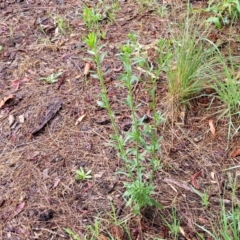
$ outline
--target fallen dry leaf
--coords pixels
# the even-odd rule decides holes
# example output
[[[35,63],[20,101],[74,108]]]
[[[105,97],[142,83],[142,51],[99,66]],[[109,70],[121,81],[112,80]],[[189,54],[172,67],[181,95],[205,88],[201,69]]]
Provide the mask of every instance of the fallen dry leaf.
[[[199,171],[193,175],[192,178],[192,185],[195,187],[193,188],[199,189],[199,187],[196,181],[197,177],[201,176],[201,171]]]
[[[169,232],[169,228],[165,226],[163,226],[162,230],[163,232],[162,236],[163,234],[163,239],[164,239],[168,236]]]
[[[215,180],[215,172],[211,172],[210,175],[213,180]]]
[[[56,188],[61,180],[60,178],[57,178],[54,183],[53,188]]]
[[[230,154],[230,157],[236,157],[240,155],[240,148],[237,149]]]
[[[140,228],[141,226],[142,231],[147,231],[149,228],[145,223],[141,221],[140,224]]]
[[[10,86],[15,89],[13,90],[16,91],[17,91],[22,83],[27,82],[31,81],[29,80],[31,79],[25,78],[21,79],[16,79],[12,81]]]
[[[27,157],[27,160],[36,160],[36,156],[37,158],[39,156],[41,152],[39,151],[33,151],[35,152],[31,152]]]
[[[84,188],[84,192],[86,192],[90,190],[93,186],[93,184],[89,183],[88,182],[86,188]]]
[[[123,238],[124,233],[123,232],[122,228],[119,226],[114,225],[114,226],[111,227],[111,233],[114,238],[115,239],[122,240]]]
[[[179,227],[179,230],[184,237],[188,240],[191,240],[187,235],[182,227]]]
[[[208,225],[206,224],[209,224],[209,221],[207,219],[200,217],[199,216],[198,220],[200,223]]]
[[[91,68],[91,65],[88,61],[85,65],[84,71],[84,75],[87,76],[88,75]]]
[[[5,105],[7,101],[14,98],[15,97],[11,94],[9,95],[8,96],[3,98],[0,102],[0,109]]]
[[[191,192],[193,192],[192,188],[186,183],[182,182],[172,179],[168,178],[164,178],[163,181],[163,182],[167,183],[174,184],[179,187]]]
[[[104,173],[104,171],[100,172],[94,175],[94,178],[102,178],[102,177]]]
[[[216,130],[213,122],[213,119],[211,119],[210,118],[209,123],[210,130],[213,136],[217,135],[216,134]]]
[[[17,206],[14,212],[13,217],[14,217],[23,211],[23,210],[25,206],[25,202],[23,202]]]
[[[239,80],[240,78],[240,71],[239,71],[236,76],[236,80]]]
[[[103,240],[108,240],[107,236],[106,238],[102,233],[100,236],[100,239]]]
[[[86,114],[84,114],[80,116],[77,120],[75,124],[76,125],[79,123],[85,118]]]

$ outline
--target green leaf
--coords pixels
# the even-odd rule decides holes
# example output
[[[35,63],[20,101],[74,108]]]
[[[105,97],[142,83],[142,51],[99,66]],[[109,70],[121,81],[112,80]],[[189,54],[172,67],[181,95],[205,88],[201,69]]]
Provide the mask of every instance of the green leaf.
[[[78,234],[74,233],[71,229],[67,228],[63,228],[63,229],[71,238],[72,239],[76,240],[80,240],[80,238]]]
[[[71,229],[67,228],[63,228],[63,229],[66,233],[70,235],[74,235],[74,233]]]
[[[105,104],[103,104],[105,103],[101,101],[97,101],[97,105],[102,108],[106,108]]]
[[[94,51],[90,50],[86,51],[90,54],[95,56],[96,55]]]
[[[99,76],[96,74],[91,74],[92,77],[96,79],[99,79]]]
[[[221,27],[222,29],[222,25],[219,19],[219,17],[209,17],[207,20],[207,22],[214,23],[216,27],[220,29]]]
[[[86,175],[90,175],[90,174],[92,171],[93,170],[89,170],[86,174]]]
[[[137,76],[133,75],[131,77],[131,84],[135,84],[133,83],[138,82],[139,78]]]
[[[104,59],[107,54],[107,52],[105,52],[101,54],[100,59],[100,63],[102,63]]]
[[[160,209],[163,209],[163,206],[156,201],[156,200],[151,198],[151,200],[150,200],[153,205]]]

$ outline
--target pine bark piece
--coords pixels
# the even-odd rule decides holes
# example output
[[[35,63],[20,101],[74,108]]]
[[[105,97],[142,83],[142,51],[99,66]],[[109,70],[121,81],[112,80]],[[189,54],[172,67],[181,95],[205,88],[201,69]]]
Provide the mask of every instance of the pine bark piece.
[[[43,119],[41,119],[41,120],[37,127],[32,130],[31,133],[32,135],[36,134],[45,127],[50,120],[52,120],[60,109],[62,105],[62,101],[63,100],[59,99],[58,100],[50,104],[51,105],[47,108],[46,113]]]

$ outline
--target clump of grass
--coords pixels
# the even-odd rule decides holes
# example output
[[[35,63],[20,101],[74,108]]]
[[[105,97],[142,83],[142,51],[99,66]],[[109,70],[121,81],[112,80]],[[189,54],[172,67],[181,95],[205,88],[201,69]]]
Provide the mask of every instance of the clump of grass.
[[[172,209],[171,219],[172,220],[168,221],[162,217],[162,218],[169,230],[170,235],[175,239],[177,239],[180,232],[180,221],[177,215],[177,211],[175,207],[173,208]]]
[[[238,124],[233,123],[235,117],[239,122],[240,112],[240,80],[239,69],[240,65],[237,60],[238,57],[234,57],[230,54],[227,56],[223,56],[218,48],[215,44],[208,40],[207,41],[211,43],[215,49],[217,53],[216,57],[221,67],[221,69],[216,72],[215,71],[213,86],[212,86],[215,90],[217,94],[217,98],[223,103],[223,107],[219,113],[218,119],[223,118],[228,118],[228,142],[234,135],[238,133],[239,128]]]
[[[238,205],[234,205],[235,200],[236,202],[237,179],[236,177],[232,182],[230,182],[231,187],[232,191],[232,195],[231,199],[232,201],[232,205],[229,210],[227,210],[224,202],[222,200],[221,204],[220,213],[217,214],[218,216],[216,223],[211,226],[211,230],[206,229],[206,227],[197,225],[199,228],[205,232],[215,240],[236,240],[240,239],[240,206]]]
[[[101,1],[99,1],[97,5],[94,7],[89,7],[85,6],[83,9],[82,14],[81,16],[89,32],[94,31],[92,32],[96,32],[101,35],[105,35],[104,30],[100,26],[107,21],[112,22],[116,21],[115,20],[116,13],[118,12],[119,8],[119,2],[115,1],[111,1],[109,5]]]
[[[168,91],[168,106],[171,112],[175,112],[179,108],[181,104],[188,104],[189,100],[197,96],[205,87],[209,85],[209,81],[211,78],[210,71],[212,63],[213,48],[205,49],[205,44],[201,36],[202,35],[206,34],[206,32],[201,34],[199,29],[193,24],[193,20],[189,20],[188,17],[183,27],[180,31],[180,33],[176,32],[172,34],[172,58],[171,63],[168,68],[166,73],[167,77]]]
[[[82,18],[88,29],[92,30],[96,30],[98,25],[98,23],[103,17],[101,13],[97,9],[88,7],[84,7],[82,15]]]
[[[222,79],[218,79],[216,80],[216,84],[214,86],[216,91],[218,95],[217,96],[224,104],[225,108],[220,116],[221,117],[228,117],[229,119],[228,135],[228,139],[229,139],[237,133],[239,129],[239,126],[234,124],[233,118],[236,117],[239,119],[240,115],[240,83],[238,79],[237,81],[237,73],[231,61],[231,66],[229,69],[224,63],[224,74],[226,77],[222,82]]]

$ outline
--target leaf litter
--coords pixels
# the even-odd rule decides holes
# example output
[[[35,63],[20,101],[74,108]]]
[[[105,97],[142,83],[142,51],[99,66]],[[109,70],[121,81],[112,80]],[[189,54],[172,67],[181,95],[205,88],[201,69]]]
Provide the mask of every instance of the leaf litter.
[[[0,75],[0,108],[4,117],[0,119],[0,158],[0,190],[2,194],[0,202],[1,213],[0,230],[4,240],[9,233],[5,230],[10,224],[12,229],[27,229],[29,239],[38,236],[39,239],[53,239],[65,234],[63,228],[73,228],[75,233],[88,233],[87,226],[94,224],[94,219],[101,213],[110,213],[114,205],[119,220],[126,218],[131,213],[123,198],[123,180],[121,176],[117,181],[112,177],[121,165],[113,149],[107,145],[106,141],[112,133],[109,118],[104,109],[100,109],[96,104],[101,90],[98,80],[92,78],[89,72],[95,68],[85,61],[89,56],[81,38],[87,34],[85,26],[76,9],[83,10],[82,2],[70,1],[61,1],[57,4],[53,1],[41,6],[37,2],[29,4],[23,1],[0,4],[0,18],[2,22],[0,26],[2,49],[0,53],[1,62]],[[224,138],[226,130],[225,126],[219,127],[214,143],[206,133],[210,130],[212,137],[216,135],[216,122],[210,119],[208,127],[203,120],[209,119],[209,115],[205,114],[204,104],[200,104],[187,111],[181,112],[182,125],[185,135],[178,131],[178,127],[165,125],[159,132],[163,135],[161,160],[164,168],[155,175],[156,189],[156,196],[159,202],[165,206],[170,206],[174,203],[181,218],[181,209],[189,209],[192,217],[209,226],[211,225],[211,215],[201,207],[201,202],[191,187],[198,188],[200,171],[208,173],[201,182],[201,189],[209,188],[213,191],[216,187],[211,175],[214,167],[215,178],[225,179],[222,169],[231,166],[233,160],[221,154],[217,157],[215,153],[226,146]],[[109,53],[103,64],[109,71],[106,83],[112,106],[117,117],[125,115],[128,117],[128,112],[123,103],[127,94],[121,89],[116,88],[123,67],[115,55],[118,51],[118,47],[127,41],[127,33],[132,29],[141,36],[139,40],[142,46],[147,46],[156,40],[168,36],[170,30],[164,22],[172,19],[161,18],[153,11],[139,12],[134,1],[120,2],[120,7],[114,22],[107,25],[106,36],[101,40],[106,44],[103,50]],[[150,209],[143,216],[145,227],[139,225],[134,217],[127,223],[135,239],[162,238],[169,238],[169,231],[164,230],[164,225],[159,214],[171,217],[166,209],[159,211]],[[142,106],[137,110],[140,117],[147,112],[151,119],[151,113],[146,105],[147,99],[144,89],[147,79],[134,86],[136,98]],[[70,18],[72,30],[64,36],[55,33],[57,27],[52,17],[54,13]],[[74,181],[75,171],[84,162],[84,168],[92,170],[94,178],[85,183]],[[158,80],[158,110],[164,110],[163,101],[167,88],[161,75]],[[113,225],[107,225],[108,231],[117,237],[128,240],[123,228]],[[52,76],[57,85],[43,84],[38,78],[53,73],[63,72],[56,79]],[[186,238],[193,233],[190,225],[181,220],[181,233]],[[221,202],[219,198],[213,195],[210,199],[211,211],[218,210]],[[9,128],[9,115],[15,116],[15,122],[19,121],[22,126],[17,130]],[[118,117],[118,126],[127,132],[131,127],[131,122],[124,122]],[[16,239],[27,239],[23,231],[14,231]],[[176,1],[179,3],[177,11],[180,20],[182,1]],[[237,159],[239,152],[238,148],[229,155]],[[147,73],[141,69],[133,69],[141,76]],[[105,239],[109,239],[104,229],[99,237]],[[9,213],[13,213],[15,222],[8,221]],[[231,205],[231,200],[224,199],[225,204]],[[88,75],[87,90],[84,77]],[[44,171],[48,173],[46,179],[42,176]],[[35,59],[27,64],[25,59]],[[193,4],[205,4],[203,0]],[[200,135],[202,139],[193,139]],[[18,116],[24,116],[21,121]],[[224,29],[221,35],[225,35]]]

